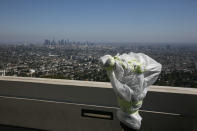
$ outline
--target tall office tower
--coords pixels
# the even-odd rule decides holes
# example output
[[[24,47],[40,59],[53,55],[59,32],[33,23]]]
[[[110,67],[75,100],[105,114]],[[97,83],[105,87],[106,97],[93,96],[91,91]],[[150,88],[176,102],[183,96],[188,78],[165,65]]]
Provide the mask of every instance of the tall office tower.
[[[64,45],[64,39],[62,39],[60,43],[62,44],[60,45]]]

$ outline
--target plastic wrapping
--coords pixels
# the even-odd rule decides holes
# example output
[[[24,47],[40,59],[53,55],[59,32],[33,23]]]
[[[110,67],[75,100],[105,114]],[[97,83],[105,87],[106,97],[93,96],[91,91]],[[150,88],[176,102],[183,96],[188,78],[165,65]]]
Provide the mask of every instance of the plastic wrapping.
[[[117,116],[121,122],[125,123],[128,126],[135,129],[139,129],[141,125],[141,121],[142,119],[138,112],[139,108],[142,106],[142,102],[147,93],[148,89],[147,87],[153,84],[157,79],[162,67],[160,63],[157,62],[148,56],[142,53],[135,53],[131,52],[128,54],[123,54],[121,55],[117,54],[117,55],[113,57],[109,55],[106,55],[100,58],[100,60],[103,66],[107,71],[108,76],[110,79],[113,88],[116,94],[117,98],[120,108],[117,112]]]

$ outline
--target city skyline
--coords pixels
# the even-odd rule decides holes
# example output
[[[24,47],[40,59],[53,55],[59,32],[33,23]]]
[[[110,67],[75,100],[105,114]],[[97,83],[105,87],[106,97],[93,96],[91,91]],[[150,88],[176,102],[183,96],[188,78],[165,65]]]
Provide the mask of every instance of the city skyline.
[[[197,43],[197,1],[192,0],[188,1],[178,0],[170,0],[172,1],[164,0],[159,2],[154,0],[146,1],[130,1],[126,0],[124,1],[116,0],[112,1],[108,0],[90,1],[86,0],[82,1],[72,0],[74,1],[62,0],[51,1],[49,0],[20,0],[16,1],[6,0],[0,0],[0,42],[16,42],[21,41],[38,42],[42,42],[46,39],[57,39],[68,38],[75,41],[109,42],[147,42],[160,43],[164,42],[177,43]]]

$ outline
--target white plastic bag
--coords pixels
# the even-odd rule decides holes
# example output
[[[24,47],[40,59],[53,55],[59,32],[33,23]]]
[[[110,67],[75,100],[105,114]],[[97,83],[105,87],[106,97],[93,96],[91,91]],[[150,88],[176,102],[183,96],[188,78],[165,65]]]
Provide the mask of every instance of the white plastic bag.
[[[120,108],[117,113],[117,116],[121,122],[122,122],[128,126],[135,129],[139,129],[141,125],[141,121],[142,119],[138,112],[139,108],[142,106],[142,102],[148,91],[147,87],[153,84],[157,79],[162,67],[160,63],[157,62],[148,56],[142,53],[135,53],[131,52],[128,54],[123,54],[121,55],[117,54],[117,55],[113,57],[109,55],[106,55],[100,58],[100,60],[103,66],[107,71],[108,76],[110,79],[113,88],[116,94]]]

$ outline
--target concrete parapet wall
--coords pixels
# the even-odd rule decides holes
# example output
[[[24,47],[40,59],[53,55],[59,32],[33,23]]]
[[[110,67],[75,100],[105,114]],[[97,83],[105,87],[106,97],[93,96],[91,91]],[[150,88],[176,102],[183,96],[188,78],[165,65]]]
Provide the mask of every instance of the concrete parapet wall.
[[[0,77],[0,124],[47,130],[87,131],[120,131],[120,127],[119,122],[116,116],[116,111],[118,107],[114,93],[110,84],[102,82],[91,82],[67,80],[42,79],[38,78],[5,77]],[[152,86],[149,91],[144,101],[142,109],[140,112],[143,118],[141,131],[173,131],[177,130],[184,131],[197,131],[197,90],[189,88],[162,87],[156,86]],[[81,114],[83,109],[88,110],[95,111],[107,112],[112,114],[112,119],[105,119],[110,116],[101,115],[97,118],[89,117],[85,117]]]

